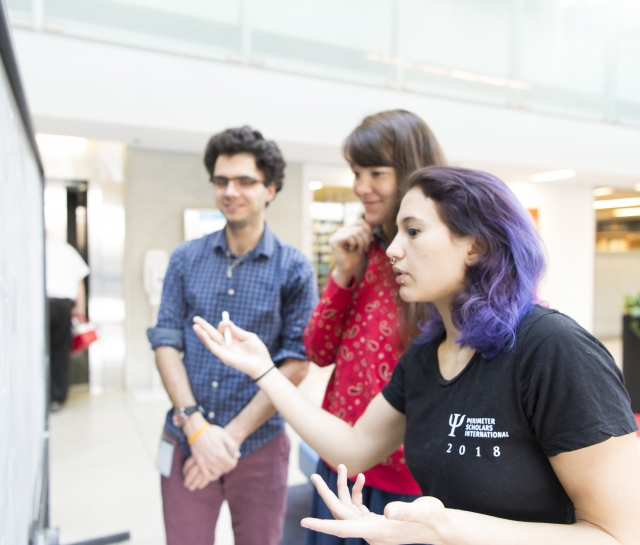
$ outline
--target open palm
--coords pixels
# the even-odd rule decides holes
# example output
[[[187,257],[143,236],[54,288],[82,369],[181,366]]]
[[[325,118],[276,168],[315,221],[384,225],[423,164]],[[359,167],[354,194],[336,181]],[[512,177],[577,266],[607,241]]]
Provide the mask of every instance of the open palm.
[[[365,481],[364,476],[359,473],[350,495],[347,483],[347,468],[343,465],[338,465],[338,497],[333,493],[319,475],[312,475],[312,481],[321,497],[334,516],[336,520],[325,520],[306,518],[302,520],[301,525],[312,530],[337,536],[343,538],[363,538],[371,545],[395,545],[413,543],[435,543],[439,535],[433,528],[448,516],[442,503],[434,497],[421,497],[411,503],[395,502],[387,505],[384,516],[372,513],[362,504],[362,491]]]
[[[201,317],[194,317],[194,331],[204,345],[225,364],[255,378],[273,365],[267,348],[257,335],[246,331],[238,327],[230,321],[220,322],[218,330]],[[226,344],[224,338],[224,331],[227,327],[231,331],[232,343]]]

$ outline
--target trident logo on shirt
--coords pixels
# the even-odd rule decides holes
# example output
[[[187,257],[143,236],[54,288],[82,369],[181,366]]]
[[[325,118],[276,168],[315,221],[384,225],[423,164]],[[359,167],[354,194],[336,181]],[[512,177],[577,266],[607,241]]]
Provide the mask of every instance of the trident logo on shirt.
[[[450,427],[451,425],[451,431],[448,435],[451,437],[455,437],[455,429],[459,427],[463,424],[466,415],[461,415],[456,413],[450,415],[449,422]]]

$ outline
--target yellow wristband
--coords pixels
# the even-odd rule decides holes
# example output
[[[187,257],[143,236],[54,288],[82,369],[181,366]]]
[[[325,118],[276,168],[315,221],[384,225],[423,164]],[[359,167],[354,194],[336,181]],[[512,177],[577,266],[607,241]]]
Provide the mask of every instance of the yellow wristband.
[[[188,438],[188,444],[191,445],[195,442],[201,433],[211,425],[207,422],[204,424],[195,432]]]

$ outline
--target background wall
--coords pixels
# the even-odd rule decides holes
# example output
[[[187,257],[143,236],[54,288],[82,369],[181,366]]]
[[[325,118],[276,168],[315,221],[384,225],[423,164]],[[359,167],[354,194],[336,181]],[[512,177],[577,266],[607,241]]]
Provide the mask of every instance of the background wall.
[[[3,69],[0,69],[0,439],[0,543],[13,544],[26,544],[29,539],[29,531],[39,506],[36,489],[43,476],[40,465],[42,460],[45,422],[45,379],[48,361],[45,351],[45,330],[43,188],[39,171]]]
[[[508,172],[497,169],[494,174],[505,180],[526,208],[536,210],[538,215],[538,229],[546,250],[547,268],[539,289],[540,298],[554,308],[572,317],[590,332],[593,328],[593,276],[595,241],[595,213],[591,205],[593,200],[591,188],[587,186],[569,183],[552,183],[544,184],[519,181]]]
[[[126,384],[131,386],[151,384],[154,357],[146,337],[146,328],[152,325],[152,309],[143,288],[143,259],[145,250],[157,248],[171,252],[183,239],[183,222],[182,211],[186,208],[202,208],[215,207],[212,191],[199,157],[193,154],[161,153],[146,151],[127,150],[125,177],[125,220],[126,224],[125,247],[125,299],[127,307],[126,330],[127,355],[126,360]]]
[[[123,176],[124,172],[124,146],[116,142],[92,141],[83,138],[48,135],[44,138],[39,134],[38,143],[46,176],[48,180],[71,181],[84,181],[88,183],[87,206],[88,248],[88,262],[90,269],[88,302],[89,306],[89,318],[96,327],[99,339],[89,347],[89,376],[91,392],[97,393],[122,387],[125,355],[125,339],[124,324],[126,311],[123,292],[123,269],[125,229]],[[56,232],[66,241],[66,197],[63,192],[62,216],[48,214],[47,230]]]
[[[135,388],[146,388],[154,384],[155,374],[154,356],[146,337],[146,328],[152,326],[153,312],[143,288],[143,266],[144,252],[149,249],[163,249],[170,253],[183,239],[183,212],[185,208],[216,208],[213,190],[203,165],[201,154],[174,153],[146,150],[128,149],[127,153],[125,179],[126,238],[125,243],[125,300],[127,309],[126,330],[126,385]],[[310,192],[302,183],[302,164],[288,164],[284,186],[267,210],[267,221],[277,235],[298,248],[302,248],[303,232],[308,231],[304,202]]]
[[[547,250],[547,270],[540,288],[540,296],[552,307],[570,316],[589,331],[593,330],[594,310],[593,306],[594,288],[595,222],[595,212],[591,205],[593,200],[591,188],[567,184],[532,184],[538,193],[539,229]]]
[[[290,161],[342,162],[339,148],[343,138],[367,115],[381,110],[404,108],[413,111],[427,120],[443,146],[448,158],[458,161],[479,161],[527,166],[546,169],[573,168],[577,171],[636,177],[640,171],[640,130],[622,126],[533,113],[520,109],[486,106],[389,89],[352,84],[252,67],[108,44],[47,33],[15,30],[18,56],[38,131],[122,141],[130,146],[201,153],[210,133],[243,123],[253,124],[281,144]]]
[[[309,206],[312,200],[312,193],[304,182],[303,165],[299,163],[288,163],[285,173],[285,182],[283,188],[277,195],[274,201],[267,208],[266,218],[273,231],[281,238],[299,249],[309,256],[311,251],[310,238],[311,232],[309,210]]]
[[[595,257],[595,291],[594,310],[595,314],[594,327],[594,332],[597,337],[621,336],[622,332],[622,314],[625,295],[637,295],[640,291],[640,252],[629,251],[624,253],[610,252],[596,252]]]
[[[92,0],[88,9],[86,0],[6,0],[15,26],[61,33],[65,35],[225,61],[381,87],[387,87],[490,104],[640,125],[640,70],[637,35],[640,24],[640,6],[636,0],[404,0],[219,0],[215,2],[162,0]]]

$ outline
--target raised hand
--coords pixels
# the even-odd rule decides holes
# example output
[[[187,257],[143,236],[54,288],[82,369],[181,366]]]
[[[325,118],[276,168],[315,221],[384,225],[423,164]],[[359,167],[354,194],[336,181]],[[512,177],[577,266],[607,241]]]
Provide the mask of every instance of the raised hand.
[[[344,227],[336,231],[332,236],[329,242],[334,258],[335,264],[332,274],[333,280],[343,287],[348,286],[352,279],[356,274],[373,239],[373,227],[362,218],[352,225]]]
[[[331,491],[320,476],[314,474],[311,478],[320,496],[337,520],[325,520],[306,518],[301,521],[301,525],[312,530],[337,536],[343,538],[362,538],[372,545],[397,545],[401,543],[442,543],[442,533],[452,524],[452,520],[440,501],[432,497],[422,497],[411,503],[393,502],[386,506],[384,515],[372,514],[362,503],[362,489],[364,485],[364,476],[359,473],[351,495],[348,491],[346,466],[340,464],[338,468],[338,497]]]
[[[243,330],[229,321],[220,322],[218,330],[201,317],[194,317],[194,331],[204,345],[225,364],[238,370],[255,379],[271,367],[273,363],[267,348],[257,335]],[[232,333],[232,343],[228,346],[224,340],[223,331],[228,328]]]

